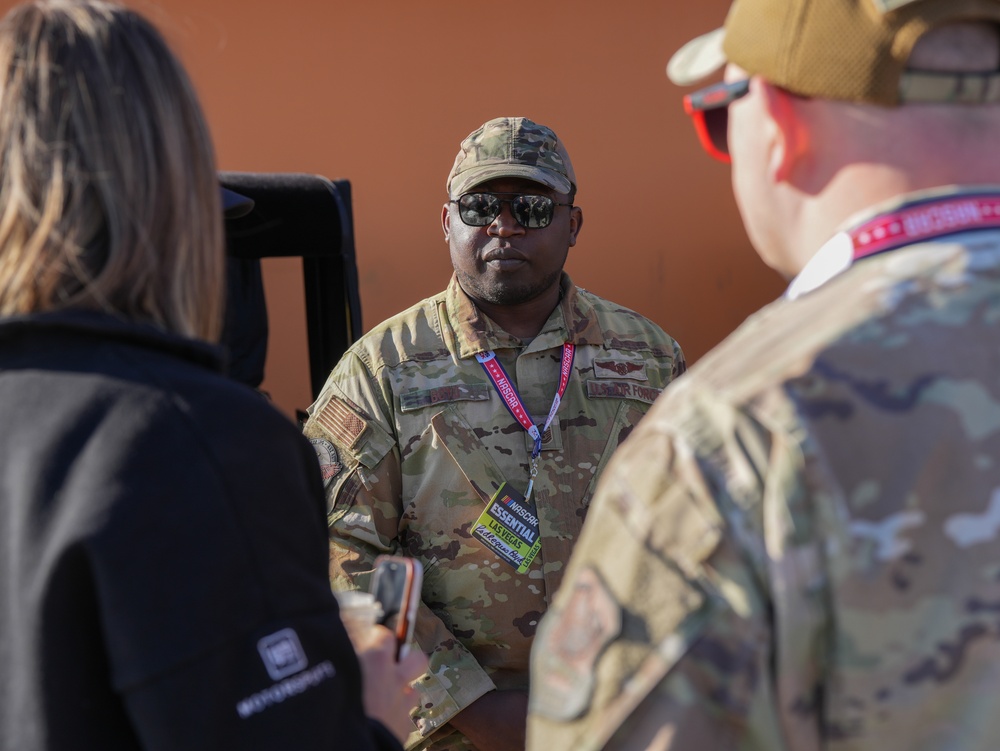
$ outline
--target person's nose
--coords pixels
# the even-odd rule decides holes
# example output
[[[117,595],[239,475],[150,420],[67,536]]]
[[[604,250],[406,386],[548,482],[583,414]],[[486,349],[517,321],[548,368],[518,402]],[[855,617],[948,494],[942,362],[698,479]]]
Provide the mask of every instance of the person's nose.
[[[504,201],[501,206],[501,210],[497,216],[488,227],[488,232],[499,237],[506,237],[524,233],[524,228],[518,223],[513,214],[510,202]]]

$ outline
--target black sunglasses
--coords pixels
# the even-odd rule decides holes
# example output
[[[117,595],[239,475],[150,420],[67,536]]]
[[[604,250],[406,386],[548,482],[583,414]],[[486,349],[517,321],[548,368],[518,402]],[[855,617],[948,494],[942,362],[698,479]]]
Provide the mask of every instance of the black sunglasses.
[[[556,205],[572,207],[573,204],[559,203],[544,195],[506,193],[489,193],[482,192],[464,194],[458,199],[450,199],[449,202],[458,204],[459,215],[463,223],[469,226],[480,227],[489,225],[498,217],[504,204],[509,204],[513,215],[519,225],[526,228],[545,228],[551,223]]]
[[[728,105],[749,93],[749,78],[739,81],[716,84],[685,96],[683,101],[686,112],[692,117],[700,142],[708,154],[728,164],[731,160],[729,153],[727,136],[728,126]]]

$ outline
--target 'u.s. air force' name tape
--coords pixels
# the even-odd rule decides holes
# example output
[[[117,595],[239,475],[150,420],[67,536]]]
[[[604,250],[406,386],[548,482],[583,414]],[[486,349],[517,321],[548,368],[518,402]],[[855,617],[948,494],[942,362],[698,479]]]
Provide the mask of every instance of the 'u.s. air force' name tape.
[[[587,396],[591,398],[626,398],[652,404],[663,390],[643,385],[634,381],[588,380],[586,384]]]

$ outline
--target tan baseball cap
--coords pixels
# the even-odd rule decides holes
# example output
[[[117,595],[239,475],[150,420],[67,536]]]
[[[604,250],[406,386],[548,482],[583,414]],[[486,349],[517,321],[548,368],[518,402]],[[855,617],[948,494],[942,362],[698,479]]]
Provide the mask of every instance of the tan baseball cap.
[[[907,61],[917,40],[930,28],[954,22],[989,21],[1000,23],[1000,0],[734,0],[723,27],[697,38],[680,49],[669,62],[666,75],[675,83],[686,87],[719,71],[728,61],[789,91],[804,96],[893,106],[906,102],[1000,103],[1000,70],[977,73],[947,73],[906,70]]]
[[[575,173],[564,145],[551,129],[522,117],[501,117],[486,122],[463,140],[446,184],[449,197],[457,197],[483,182],[502,177],[516,177],[528,179],[545,185],[561,193],[570,193],[576,186]]]

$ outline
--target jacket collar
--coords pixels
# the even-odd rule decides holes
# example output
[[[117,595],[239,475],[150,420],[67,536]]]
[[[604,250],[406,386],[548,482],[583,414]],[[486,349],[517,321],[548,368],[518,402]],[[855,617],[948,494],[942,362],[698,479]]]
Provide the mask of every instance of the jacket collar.
[[[458,283],[457,277],[453,274],[445,294],[445,310],[456,341],[459,357],[465,359],[482,352],[499,349],[521,347],[523,343],[517,338],[509,334],[478,309]],[[573,283],[567,273],[563,272],[560,280],[561,300],[531,344],[531,349],[545,349],[557,347],[568,341],[578,345],[603,343],[604,337],[592,304]]]
[[[150,324],[136,323],[101,312],[72,310],[0,318],[0,344],[25,337],[37,338],[47,335],[58,335],[116,341],[127,344],[162,351],[220,372],[224,371],[224,357],[221,348],[200,340],[191,339],[167,332]]]
[[[881,203],[849,218],[835,235],[819,249],[792,280],[784,293],[785,299],[794,300],[822,286],[845,271],[853,265],[855,250],[851,232],[873,218],[901,211],[912,205],[940,199],[973,195],[1000,194],[1000,185],[974,185],[970,186],[952,185],[906,194]]]

